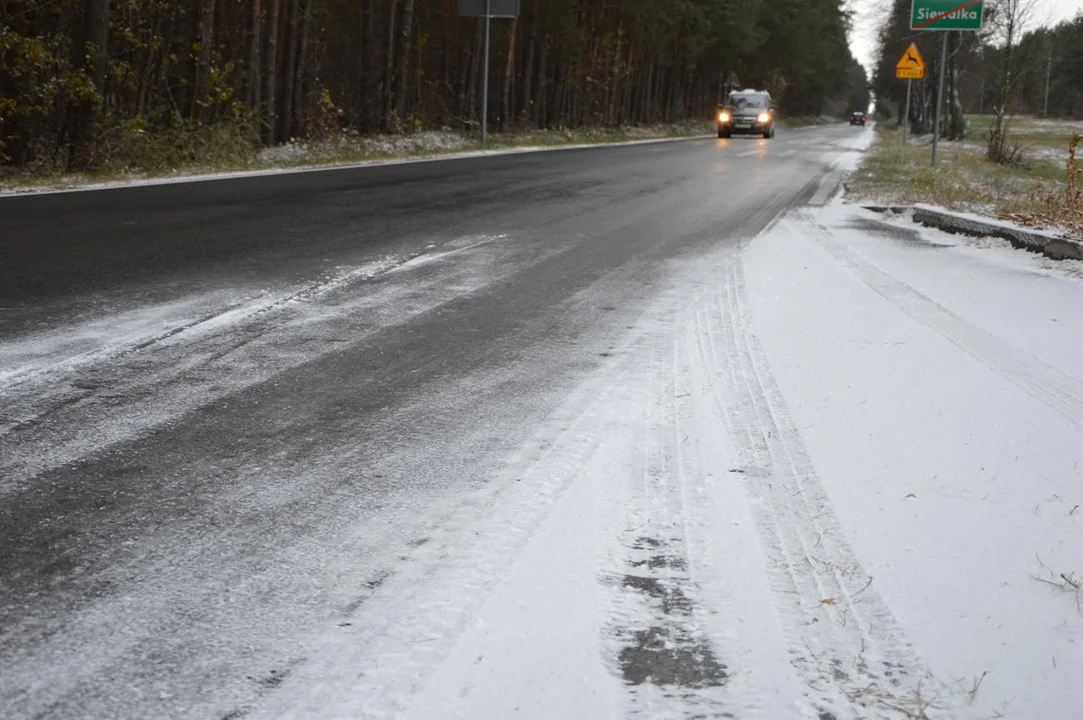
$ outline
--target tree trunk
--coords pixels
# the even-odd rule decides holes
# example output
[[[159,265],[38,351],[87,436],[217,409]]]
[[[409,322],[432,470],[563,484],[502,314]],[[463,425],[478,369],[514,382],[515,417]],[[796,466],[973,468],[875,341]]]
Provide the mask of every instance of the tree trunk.
[[[292,122],[293,133],[299,136],[305,134],[305,101],[308,91],[308,57],[311,22],[311,8],[312,0],[303,0],[303,5],[301,17],[300,41],[294,86]]]
[[[559,58],[557,62],[556,80],[554,86],[554,92],[552,102],[552,109],[549,117],[553,120],[558,127],[563,125],[565,119],[564,112],[566,101],[566,91],[568,68],[567,63],[563,58]]]
[[[542,129],[547,128],[548,94],[547,88],[548,80],[547,74],[550,42],[547,36],[543,42],[537,75],[535,109],[536,125]]]
[[[511,96],[516,48],[516,40],[518,32],[519,22],[518,16],[513,21],[510,33],[507,55],[505,66],[502,105],[502,112],[501,123],[503,127],[507,128],[511,121]]]
[[[537,48],[538,0],[533,0],[530,29],[525,57],[525,66],[522,74],[523,82],[523,89],[520,104],[521,111],[528,122],[531,117],[530,111],[533,101],[534,60]]]
[[[147,109],[147,101],[150,91],[155,68],[160,51],[150,44],[145,61],[140,73],[140,78],[136,95],[136,101],[135,112],[138,117],[144,116]],[[154,13],[154,21],[152,37],[160,37],[162,25],[162,13],[155,8]]]
[[[252,0],[251,30],[249,40],[248,69],[248,83],[246,95],[246,101],[249,107],[258,109],[261,104],[261,61],[261,0]]]
[[[472,37],[465,45],[465,53],[460,59],[456,84],[456,90],[458,94],[456,111],[461,118],[469,118],[472,105],[472,99],[470,92],[472,81],[476,41]]]
[[[289,140],[293,133],[293,108],[297,68],[297,54],[299,42],[299,17],[301,0],[289,0],[290,6],[289,20],[286,29],[285,37],[287,45],[285,74],[281,102],[281,129],[280,140]]]
[[[199,34],[200,52],[192,105],[190,109],[190,117],[194,119],[201,119],[202,109],[207,103],[207,91],[211,70],[211,64],[214,36],[215,0],[200,0]]]
[[[377,118],[376,111],[378,95],[378,77],[377,73],[378,61],[375,24],[375,14],[374,7],[376,0],[365,0],[365,44],[363,50],[364,63],[363,78],[364,95],[363,100],[365,122],[366,130],[376,125]]]
[[[267,38],[264,77],[265,130],[264,135],[265,143],[272,146],[277,138],[278,121],[276,92],[277,88],[278,70],[277,66],[280,0],[270,0],[269,14],[267,28]]]
[[[85,72],[96,93],[96,98],[79,102],[75,107],[72,151],[69,157],[69,164],[75,168],[87,168],[95,162],[97,133],[97,118],[103,91],[108,48],[110,0],[84,0],[82,26],[73,49],[76,61],[76,68]]]
[[[403,0],[399,37],[398,58],[396,70],[397,75],[396,102],[395,101],[396,114],[400,121],[405,120],[406,114],[408,91],[408,84],[410,76],[409,69],[409,49],[411,44],[414,6],[414,0]]]
[[[478,97],[478,89],[482,59],[483,33],[481,23],[477,23],[472,51],[469,62],[469,75],[466,90],[466,109],[465,116],[472,120],[477,117],[477,111],[479,106]]]
[[[390,4],[388,16],[388,24],[387,41],[385,51],[385,57],[384,78],[382,92],[382,125],[385,130],[391,130],[391,118],[393,106],[393,98],[392,87],[394,74],[396,15],[397,17],[398,0],[390,0]]]
[[[949,37],[949,53],[948,78],[950,83],[949,98],[950,121],[948,139],[953,140],[962,140],[965,136],[965,119],[963,107],[959,91],[958,54],[961,43],[960,32],[950,32]]]

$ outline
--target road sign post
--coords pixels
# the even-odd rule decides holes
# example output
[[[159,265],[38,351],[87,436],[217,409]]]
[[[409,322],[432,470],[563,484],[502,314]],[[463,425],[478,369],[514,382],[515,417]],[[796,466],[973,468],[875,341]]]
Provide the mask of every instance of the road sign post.
[[[936,167],[942,111],[944,76],[947,59],[947,31],[979,31],[982,27],[984,16],[984,7],[983,0],[912,0],[911,29],[923,31],[945,31],[942,36],[940,58],[938,66],[937,97],[934,121],[934,132],[931,163]]]
[[[903,143],[905,146],[908,129],[912,79],[923,79],[926,65],[915,43],[911,43],[896,65],[896,78],[907,80],[907,94],[903,120]]]
[[[516,18],[519,14],[519,0],[458,0],[458,16],[484,18],[483,85],[482,112],[481,129],[483,146],[487,141],[487,128],[489,97],[489,76],[491,25],[491,18]]]
[[[904,115],[903,120],[903,144],[905,145],[907,140],[909,117],[912,79],[907,79],[907,89]]]

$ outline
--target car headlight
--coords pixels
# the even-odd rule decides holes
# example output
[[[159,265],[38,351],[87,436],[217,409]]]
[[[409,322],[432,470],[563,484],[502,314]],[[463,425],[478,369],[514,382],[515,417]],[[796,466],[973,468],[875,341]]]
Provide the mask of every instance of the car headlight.
[[[718,120],[723,123],[729,122],[730,118],[730,114],[726,111],[719,112]]]
[[[757,119],[759,123],[765,123],[769,121],[770,117],[768,113],[765,112],[758,115]]]

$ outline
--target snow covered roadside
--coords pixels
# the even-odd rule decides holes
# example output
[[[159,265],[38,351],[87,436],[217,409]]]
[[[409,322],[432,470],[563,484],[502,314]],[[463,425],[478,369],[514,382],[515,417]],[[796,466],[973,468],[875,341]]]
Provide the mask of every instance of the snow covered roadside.
[[[1083,704],[1083,618],[1079,597],[1064,580],[1083,573],[1083,365],[1083,319],[1073,309],[1083,306],[1083,283],[1071,276],[1075,264],[1053,269],[1049,261],[1002,247],[990,250],[939,232],[898,225],[877,231],[873,214],[838,205],[784,219],[772,232],[753,243],[745,259],[756,332],[840,522],[867,572],[936,678],[971,695],[976,716],[1069,717]]]
[[[1076,593],[1046,583],[1083,573],[1082,461],[1083,457],[1083,322],[1067,309],[1081,306],[1083,282],[1021,251],[982,248],[932,231],[884,225],[871,212],[831,205],[792,213],[743,248],[727,248],[664,269],[670,291],[640,317],[605,367],[583,385],[481,492],[446,510],[425,543],[352,614],[309,640],[300,665],[247,717],[571,717],[916,718],[1067,717],[1083,703],[1083,616]]]
[[[906,717],[905,708],[921,707],[937,718],[958,701],[924,669],[840,532],[793,424],[789,421],[752,330],[737,249],[729,247],[704,261],[671,267],[672,291],[644,313],[605,368],[581,387],[482,493],[453,508],[396,574],[383,580],[357,612],[313,639],[303,652],[308,657],[250,717],[658,717],[839,718]]]

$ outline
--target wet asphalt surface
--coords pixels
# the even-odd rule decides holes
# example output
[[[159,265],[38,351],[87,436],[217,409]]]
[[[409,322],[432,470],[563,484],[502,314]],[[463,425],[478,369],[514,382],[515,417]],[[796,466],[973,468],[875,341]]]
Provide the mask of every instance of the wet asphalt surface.
[[[493,478],[535,425],[604,360],[607,350],[656,294],[664,263],[751,239],[781,212],[816,195],[842,145],[860,131],[835,127],[781,133],[772,141],[738,138],[510,155],[89,192],[0,198],[0,347],[70,334],[92,322],[98,346],[110,344],[111,319],[202,297],[197,319],[215,318],[218,299],[308,289],[313,293],[199,334],[197,322],[168,318],[149,340],[117,336],[117,351],[67,367],[46,367],[0,382],[0,716],[7,718],[136,717],[237,717],[303,659],[301,637],[355,609],[421,542],[443,506]],[[357,281],[332,283],[335,272],[370,265],[379,268]],[[723,660],[711,659],[711,677],[724,678]],[[635,678],[652,675],[632,662]]]

